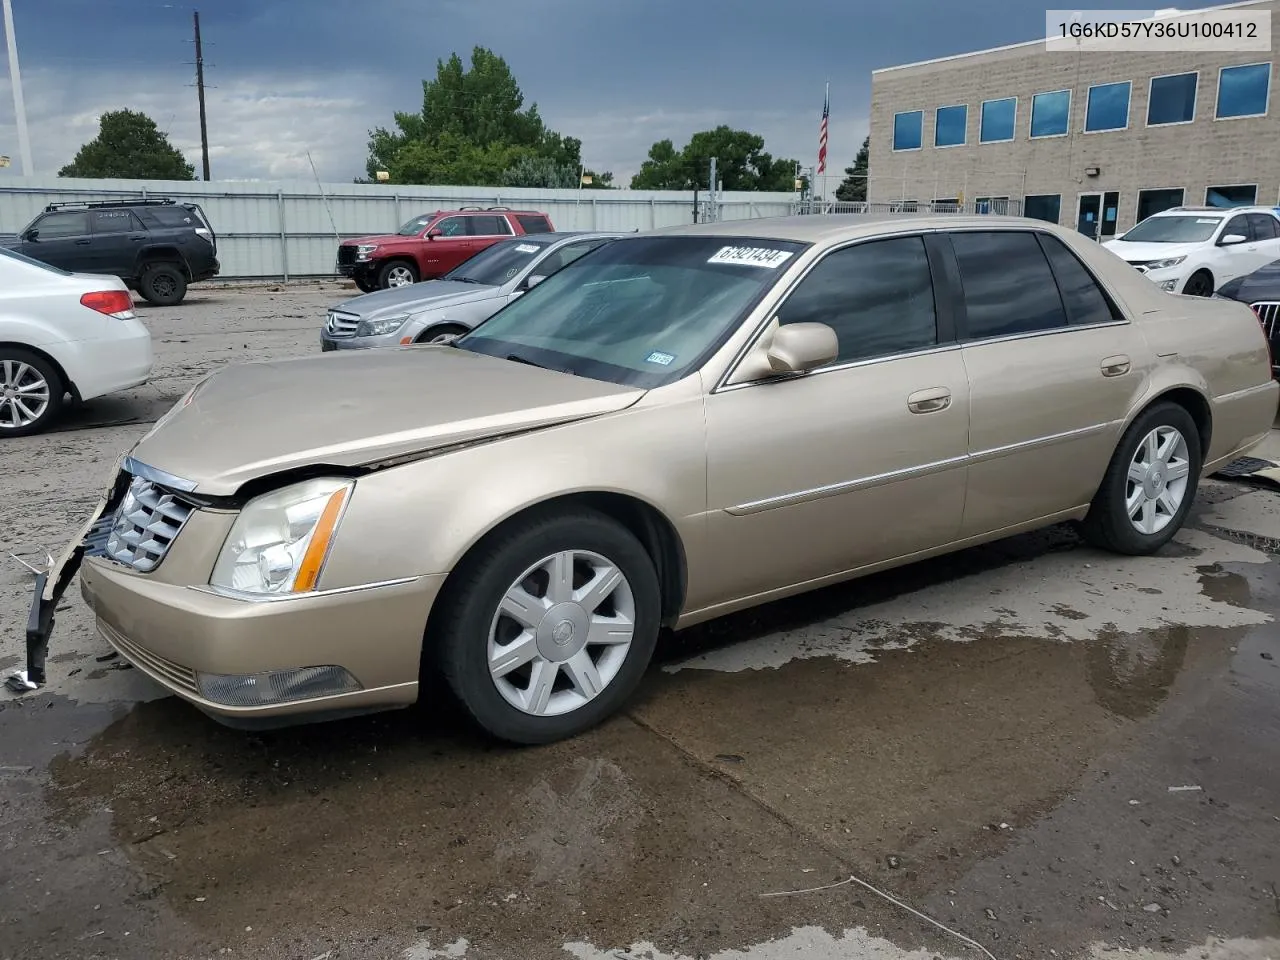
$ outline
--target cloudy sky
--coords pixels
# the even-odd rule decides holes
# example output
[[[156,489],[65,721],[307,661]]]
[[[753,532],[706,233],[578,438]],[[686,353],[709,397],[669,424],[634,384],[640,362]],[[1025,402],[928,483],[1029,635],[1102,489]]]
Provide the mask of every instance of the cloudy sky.
[[[770,0],[287,0],[205,0],[202,11],[213,178],[309,179],[308,149],[325,181],[346,181],[363,174],[367,132],[391,122],[393,111],[421,108],[421,79],[434,75],[435,60],[482,44],[506,58],[524,91],[554,129],[582,139],[584,162],[626,184],[655,140],[671,138],[681,145],[692,132],[725,123],[762,134],[771,153],[814,163],[824,82],[831,81],[830,171],[848,165],[867,129],[871,69],[1043,36],[1045,4],[1022,0],[980,0],[976,3],[910,0],[874,4],[835,0],[781,3]],[[190,4],[157,0],[12,0],[36,171],[55,173],[96,130],[101,111],[126,107],[149,113],[193,162],[199,153]],[[11,155],[15,166],[0,172],[0,183],[19,172],[11,90],[6,71],[0,81],[0,154]],[[1095,0],[1094,6],[1132,9],[1134,5]]]

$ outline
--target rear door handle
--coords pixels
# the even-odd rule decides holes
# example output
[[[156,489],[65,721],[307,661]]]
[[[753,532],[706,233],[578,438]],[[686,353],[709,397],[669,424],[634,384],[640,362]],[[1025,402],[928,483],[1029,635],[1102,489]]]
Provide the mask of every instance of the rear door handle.
[[[129,237],[132,242],[141,242],[147,239],[146,235],[137,235]]]
[[[911,413],[922,414],[943,411],[951,405],[951,391],[944,387],[938,387],[918,391],[910,395],[907,400],[907,406]]]
[[[1129,357],[1121,355],[1105,358],[1101,363],[1101,372],[1104,377],[1114,377],[1121,376],[1128,373],[1131,368],[1131,362]]]
[[[80,239],[75,241],[75,245],[89,245],[92,241],[88,239]]]

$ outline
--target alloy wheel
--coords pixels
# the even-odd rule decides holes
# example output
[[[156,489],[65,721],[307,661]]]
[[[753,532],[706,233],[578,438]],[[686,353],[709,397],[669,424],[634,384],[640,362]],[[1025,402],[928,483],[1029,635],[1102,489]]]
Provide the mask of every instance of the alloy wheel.
[[[51,387],[44,377],[34,366],[19,360],[7,359],[0,362],[0,429],[17,429],[31,426],[44,416],[51,402]]]
[[[388,272],[386,281],[389,288],[401,287],[411,285],[414,283],[412,272],[405,266],[394,266]]]
[[[1176,517],[1185,500],[1190,478],[1190,462],[1187,441],[1177,428],[1165,425],[1151,430],[1138,446],[1128,468],[1125,489],[1125,511],[1135,529],[1142,534],[1155,534],[1165,529]]]

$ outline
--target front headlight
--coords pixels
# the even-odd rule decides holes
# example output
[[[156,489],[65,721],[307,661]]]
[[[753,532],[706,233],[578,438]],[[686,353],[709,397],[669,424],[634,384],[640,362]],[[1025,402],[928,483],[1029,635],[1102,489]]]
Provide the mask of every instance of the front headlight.
[[[356,257],[357,261],[368,261],[377,248],[377,245],[357,245],[356,252]]]
[[[363,320],[358,324],[356,332],[357,337],[383,336],[395,333],[410,319],[408,314],[375,320]]]
[[[1158,270],[1170,268],[1178,265],[1185,261],[1186,255],[1174,257],[1148,262],[1147,267],[1148,271]]]
[[[344,509],[354,486],[354,481],[335,478],[320,478],[299,483],[254,499],[245,506],[236,520],[223,546],[210,580],[213,587],[232,592],[255,595],[288,595],[313,591],[317,584]]]

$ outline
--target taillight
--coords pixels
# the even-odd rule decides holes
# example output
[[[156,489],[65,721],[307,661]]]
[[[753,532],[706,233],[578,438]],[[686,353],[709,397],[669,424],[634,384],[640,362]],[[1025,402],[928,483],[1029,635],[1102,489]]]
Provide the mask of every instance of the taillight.
[[[82,305],[103,314],[108,315],[116,319],[129,319],[134,317],[132,297],[127,290],[110,290],[87,293],[82,296],[80,301]]]

